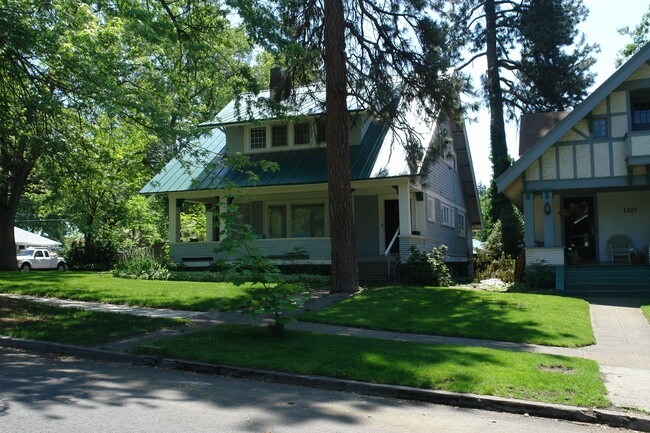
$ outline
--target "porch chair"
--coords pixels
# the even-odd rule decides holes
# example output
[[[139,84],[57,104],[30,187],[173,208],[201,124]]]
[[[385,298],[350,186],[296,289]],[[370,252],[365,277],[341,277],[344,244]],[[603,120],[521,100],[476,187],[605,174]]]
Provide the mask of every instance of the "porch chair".
[[[630,237],[626,235],[621,234],[611,236],[608,240],[608,246],[611,252],[612,262],[616,261],[616,257],[623,257],[629,264],[630,260],[630,254],[632,247],[632,241]]]

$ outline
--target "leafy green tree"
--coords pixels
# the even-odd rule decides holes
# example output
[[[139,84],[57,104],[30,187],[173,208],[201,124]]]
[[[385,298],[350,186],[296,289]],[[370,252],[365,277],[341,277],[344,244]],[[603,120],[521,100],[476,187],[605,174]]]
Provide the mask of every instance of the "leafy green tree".
[[[347,100],[354,99],[374,117],[386,121],[407,134],[400,144],[412,150],[412,155],[424,155],[422,148],[429,143],[419,143],[418,137],[409,133],[404,106],[398,102],[397,94],[403,103],[419,102],[423,114],[436,115],[442,107],[456,106],[456,81],[446,73],[450,62],[442,49],[448,43],[444,26],[431,18],[431,4],[415,0],[352,0],[316,0],[307,2],[296,0],[278,0],[261,3],[253,0],[229,0],[241,16],[251,37],[285,66],[289,83],[294,85],[318,81],[325,83],[326,98],[325,103],[327,139],[328,189],[330,208],[332,291],[357,291],[358,283],[354,238],[354,224],[350,180]]]
[[[619,51],[616,61],[616,66],[618,67],[630,57],[650,41],[650,10],[644,14],[639,24],[634,29],[630,29],[630,27],[624,27],[618,30],[620,34],[630,36],[633,40],[624,46],[624,48]]]
[[[485,100],[490,112],[490,137],[493,178],[489,187],[490,211],[486,216],[487,225],[493,225],[496,220],[501,221],[503,243],[505,252],[510,255],[516,255],[520,238],[516,227],[517,217],[512,204],[503,193],[498,193],[494,179],[504,173],[513,162],[508,154],[505,131],[505,116],[514,118],[516,114],[566,109],[580,101],[593,81],[593,75],[588,71],[594,61],[590,54],[598,47],[586,43],[583,38],[576,40],[578,33],[575,26],[586,18],[587,11],[580,0],[515,0],[511,1],[489,0],[463,0],[455,3],[449,14],[456,25],[457,46],[467,47],[469,54],[468,58],[457,60],[457,67],[461,70],[477,58],[484,57],[487,62],[487,70],[483,78]]]
[[[39,180],[47,187],[50,180],[58,182],[59,162],[68,163],[78,156],[81,165],[90,170],[93,149],[98,149],[96,128],[88,128],[98,119],[104,118],[120,127],[139,128],[145,141],[142,153],[136,160],[156,170],[177,151],[187,146],[198,133],[195,125],[209,117],[242,86],[249,88],[256,82],[249,65],[250,45],[242,31],[230,26],[226,12],[218,1],[200,0],[182,2],[133,0],[80,2],[75,0],[3,0],[0,4],[0,154],[0,270],[15,269],[13,228],[21,197],[32,182]],[[127,179],[132,173],[121,173]],[[87,220],[82,226],[92,226]]]

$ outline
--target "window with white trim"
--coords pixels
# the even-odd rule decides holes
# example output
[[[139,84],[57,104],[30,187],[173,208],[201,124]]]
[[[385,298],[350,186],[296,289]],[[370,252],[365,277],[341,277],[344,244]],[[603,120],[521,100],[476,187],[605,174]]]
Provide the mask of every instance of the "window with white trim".
[[[306,145],[310,144],[311,140],[311,135],[312,129],[310,123],[305,122],[303,123],[299,123],[294,126],[294,145]]]
[[[324,203],[297,203],[295,204],[280,204],[268,205],[268,238],[286,238],[309,237],[325,237],[325,207]]]
[[[266,127],[254,127],[250,129],[250,139],[249,143],[250,145],[250,149],[254,150],[261,149],[266,149]]]
[[[272,135],[272,144],[271,142],[272,147],[284,147],[288,145],[288,135],[287,124],[283,125],[275,125],[271,127]]]
[[[447,204],[441,203],[441,224],[445,226],[451,227],[453,228],[454,227],[453,208]]]
[[[433,198],[427,197],[427,220],[431,222],[435,222],[435,203]]]
[[[464,212],[459,211],[458,216],[458,228],[457,226],[458,231],[458,235],[461,237],[465,237],[466,235],[466,216]]]

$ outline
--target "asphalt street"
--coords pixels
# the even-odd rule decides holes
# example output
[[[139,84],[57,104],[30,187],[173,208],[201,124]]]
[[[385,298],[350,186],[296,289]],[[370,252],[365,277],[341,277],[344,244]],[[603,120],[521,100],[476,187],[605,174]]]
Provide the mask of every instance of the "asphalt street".
[[[164,370],[148,367],[136,367],[68,358],[52,357],[0,349],[0,433],[64,432],[68,433],[119,432],[157,433],[180,432],[253,432],[266,433],[317,432],[321,433],[410,432],[479,432],[483,433],[500,432],[631,432],[595,425],[588,425],[517,415],[361,396],[352,394],[240,379]]]

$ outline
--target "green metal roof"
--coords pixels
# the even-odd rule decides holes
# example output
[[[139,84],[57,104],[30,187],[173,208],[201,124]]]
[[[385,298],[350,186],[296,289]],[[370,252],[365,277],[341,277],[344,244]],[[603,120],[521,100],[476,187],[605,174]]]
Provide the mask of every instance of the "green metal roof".
[[[222,163],[225,152],[226,137],[224,132],[215,127],[210,134],[201,138],[196,150],[186,152],[182,157],[173,160],[139,192],[145,194],[151,194],[181,191],[195,191],[217,189],[232,183],[239,187],[327,183],[326,147],[322,146],[305,149],[249,154],[250,162],[265,161],[278,163],[279,170],[275,172],[265,172],[256,167],[251,170],[259,176],[259,182],[253,183],[247,173],[232,169]],[[350,167],[352,180],[369,179],[388,130],[387,126],[372,122],[367,129],[359,145],[350,146]]]
[[[296,87],[291,97],[279,104],[270,101],[270,93],[268,89],[256,95],[248,93],[234,99],[220,111],[212,121],[205,122],[200,125],[206,127],[223,126],[237,124],[251,123],[285,117],[316,116],[325,114],[325,91],[322,86]],[[362,111],[363,107],[358,104],[356,98],[349,96],[347,100],[347,107],[349,112]]]

